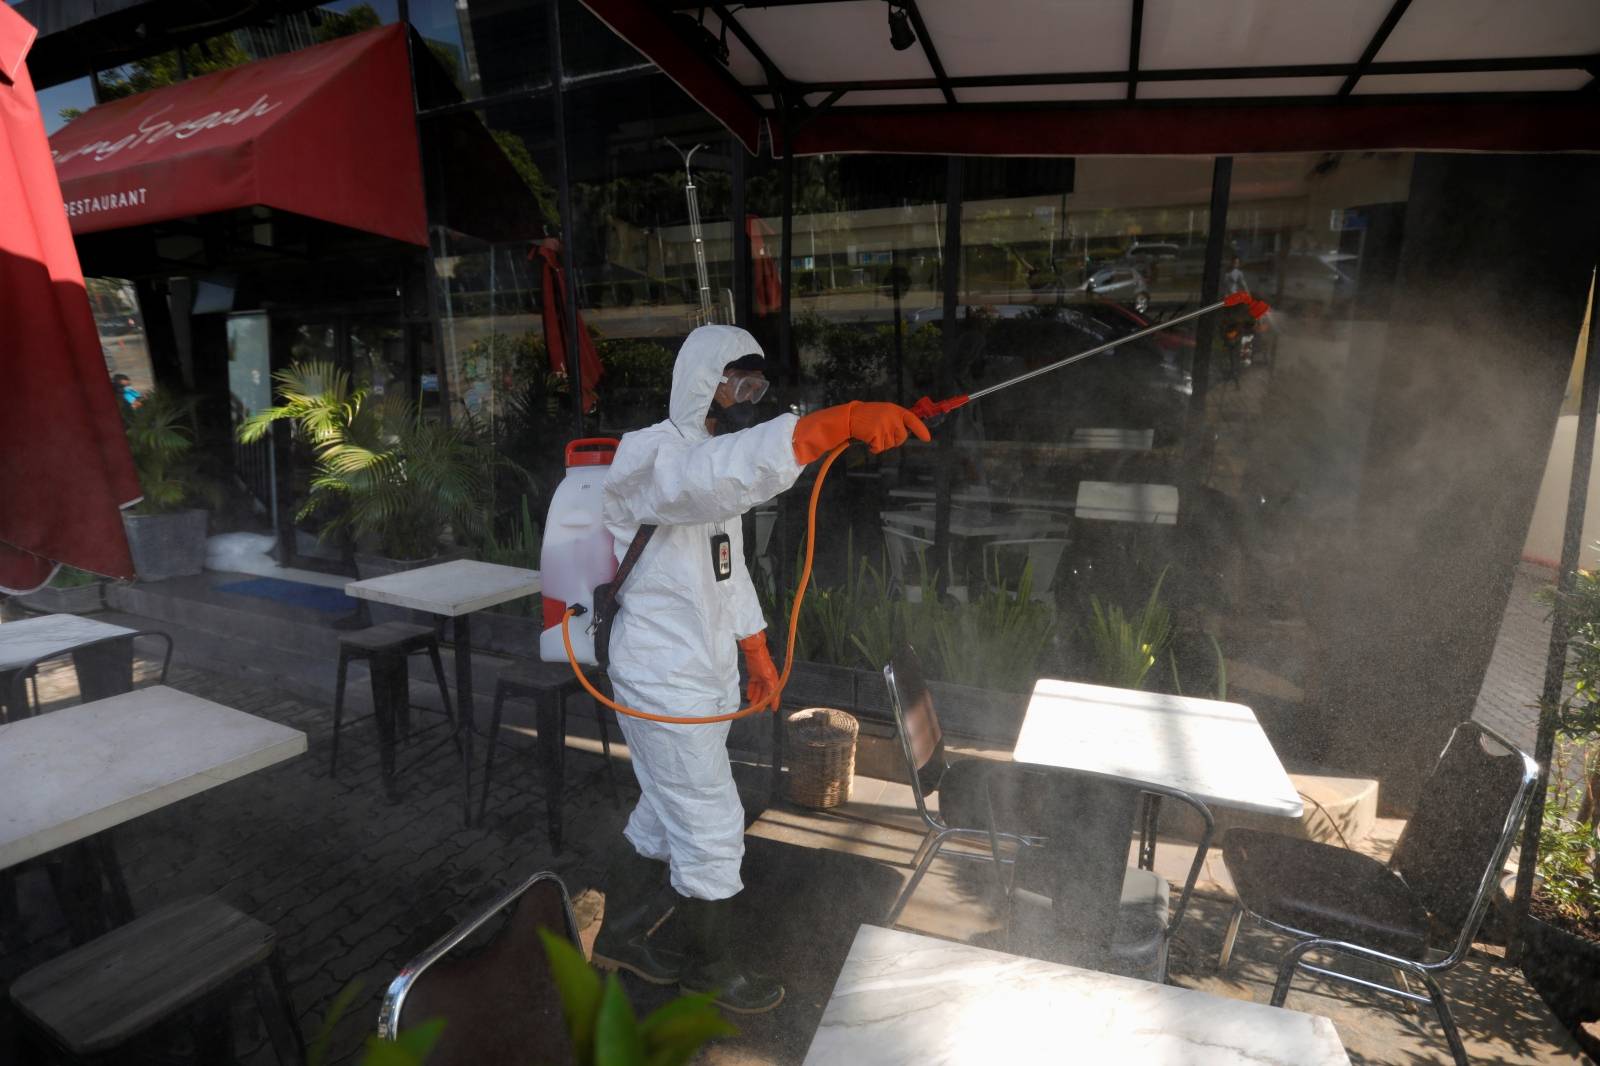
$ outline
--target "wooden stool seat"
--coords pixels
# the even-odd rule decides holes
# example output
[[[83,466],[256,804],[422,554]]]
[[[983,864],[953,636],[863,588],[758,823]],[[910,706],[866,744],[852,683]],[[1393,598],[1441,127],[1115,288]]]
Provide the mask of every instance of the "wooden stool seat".
[[[429,626],[401,622],[389,622],[341,634],[339,640],[342,649],[368,653],[402,652],[437,640],[436,630]]]
[[[19,1011],[71,1053],[82,1056],[112,1050],[161,1023],[188,1011],[251,971],[275,962],[275,930],[213,897],[197,897],[176,903],[137,919],[29,971],[11,985],[10,998]],[[292,1017],[292,1010],[286,1002],[281,1007]]]

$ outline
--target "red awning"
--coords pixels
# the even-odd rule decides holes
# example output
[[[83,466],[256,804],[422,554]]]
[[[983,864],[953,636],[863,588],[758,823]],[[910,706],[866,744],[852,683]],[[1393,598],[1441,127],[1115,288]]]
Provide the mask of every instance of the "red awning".
[[[1538,152],[1600,149],[1600,97],[1594,91],[1600,28],[1592,1],[1571,0],[1542,5],[1537,15],[1498,0],[1347,0],[1319,5],[1203,0],[1133,3],[1126,0],[1047,4],[1032,0],[925,0],[904,4],[870,0],[798,0],[736,7],[653,0],[583,0],[585,5],[753,149],[751,128],[767,122],[775,154],[784,152],[785,125],[794,153],[877,152],[1013,156],[1222,154],[1391,149]]]
[[[426,222],[404,25],[394,25],[97,106],[58,131],[50,142],[72,231],[82,234],[262,205],[419,245],[426,245]]]
[[[48,581],[58,561],[110,577],[134,576],[119,510],[139,497],[139,488],[65,214],[35,94],[23,60],[34,38],[33,28],[7,5],[0,4],[0,378],[0,591],[28,591]]]

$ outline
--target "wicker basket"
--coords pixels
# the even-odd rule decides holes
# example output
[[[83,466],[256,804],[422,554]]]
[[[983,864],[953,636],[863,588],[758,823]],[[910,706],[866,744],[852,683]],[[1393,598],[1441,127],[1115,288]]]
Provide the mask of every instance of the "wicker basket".
[[[846,711],[828,708],[809,708],[795,712],[788,717],[789,768],[788,796],[796,804],[816,808],[829,808],[848,801],[860,722]]]

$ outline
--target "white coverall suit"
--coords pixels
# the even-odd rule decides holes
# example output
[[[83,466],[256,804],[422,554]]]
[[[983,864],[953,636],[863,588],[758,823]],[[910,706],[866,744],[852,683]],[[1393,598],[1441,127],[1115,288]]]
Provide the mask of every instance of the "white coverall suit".
[[[704,424],[725,365],[762,350],[748,331],[729,326],[705,326],[692,331],[674,362],[669,420],[623,436],[604,483],[603,519],[614,538],[619,563],[641,523],[660,526],[618,592],[621,604],[611,635],[609,672],[619,703],[644,711],[688,718],[728,713],[740,709],[738,640],[767,628],[744,559],[740,518],[745,512],[792,486],[802,472],[792,446],[796,417],[789,413],[737,433],[711,437]],[[732,776],[726,744],[730,723],[673,725],[619,715],[642,792],[624,833],[639,855],[670,863],[671,883],[681,895],[708,900],[728,898],[742,890],[740,870],[744,849],[744,813]],[[730,538],[732,574],[719,582],[713,567],[712,537],[724,533]]]

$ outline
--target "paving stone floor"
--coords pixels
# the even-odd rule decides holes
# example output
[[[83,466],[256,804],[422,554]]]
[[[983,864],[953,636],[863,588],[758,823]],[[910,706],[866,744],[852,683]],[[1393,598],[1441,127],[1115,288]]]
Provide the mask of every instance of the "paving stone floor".
[[[567,848],[556,856],[546,839],[544,797],[532,759],[502,762],[491,797],[488,824],[468,830],[461,827],[459,765],[448,745],[402,776],[402,798],[392,804],[383,799],[372,724],[360,716],[347,727],[337,779],[328,774],[330,710],[211,670],[178,665],[168,680],[175,687],[302,729],[310,741],[308,753],[138,819],[116,833],[136,909],[142,912],[191,894],[215,893],[277,928],[298,1015],[308,1038],[317,1034],[338,991],[360,981],[351,1011],[333,1028],[331,1063],[351,1063],[373,1027],[380,993],[399,967],[484,900],[533,870],[554,869],[571,889],[588,940],[600,912],[602,853],[617,838],[634,791],[625,758],[616,759],[624,806],[614,807],[597,757],[575,746],[568,751]],[[739,943],[763,945],[781,964],[792,995],[781,1011],[740,1021],[742,1036],[710,1049],[699,1061],[714,1066],[800,1062],[855,926],[878,919],[903,882],[916,835],[900,830],[779,807],[752,825],[745,871],[754,905],[740,917]],[[1516,973],[1498,966],[1492,949],[1481,952],[1447,984],[1482,1062],[1577,1062],[1576,1053]],[[1356,1063],[1446,1062],[1432,1020],[1309,981],[1298,985],[1289,1005],[1333,1017]],[[1228,909],[1227,885],[1207,883],[1173,950],[1173,980],[1225,995],[1265,1000],[1278,945],[1262,933],[1243,941],[1234,971],[1220,976],[1212,964]],[[993,914],[983,905],[986,885],[955,864],[939,863],[905,914],[907,927],[994,944]],[[1515,591],[1501,639],[1479,709],[1517,738],[1519,699],[1529,667],[1542,671],[1541,612],[1521,608]],[[67,945],[44,878],[31,874],[22,886],[27,922],[19,938],[0,940],[0,986]],[[236,1013],[240,1059],[251,1066],[275,1061],[251,1005],[241,1002]],[[0,1064],[26,1066],[10,1044],[16,1022],[0,1005]],[[65,699],[72,685],[64,672],[43,678],[46,703]],[[401,754],[402,767],[432,744],[434,735],[420,738]],[[636,1005],[647,1010],[661,995],[631,983]],[[1163,863],[1187,864],[1181,848],[1163,846]],[[1518,579],[1529,593],[1540,578],[1532,570]]]

